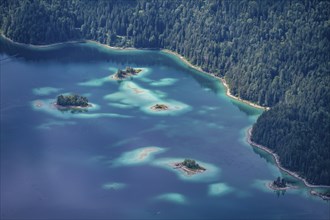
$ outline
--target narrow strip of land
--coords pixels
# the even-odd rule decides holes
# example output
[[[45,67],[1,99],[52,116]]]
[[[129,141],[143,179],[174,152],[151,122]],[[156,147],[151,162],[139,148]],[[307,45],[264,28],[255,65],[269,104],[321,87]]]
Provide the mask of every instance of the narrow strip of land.
[[[256,143],[251,140],[252,130],[252,128],[249,128],[247,132],[247,142],[251,145],[260,149],[272,155],[278,168],[283,171],[296,178],[300,180],[304,183],[304,185],[310,188],[330,188],[330,186],[326,185],[314,185],[307,182],[307,180],[300,176],[295,172],[289,170],[283,167],[280,162],[279,157],[277,154],[268,148],[262,145]]]

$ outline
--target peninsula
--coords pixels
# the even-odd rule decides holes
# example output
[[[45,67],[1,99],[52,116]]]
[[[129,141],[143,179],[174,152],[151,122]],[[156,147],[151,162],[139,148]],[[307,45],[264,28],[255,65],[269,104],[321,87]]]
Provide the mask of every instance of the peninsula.
[[[186,173],[188,175],[194,175],[206,171],[206,169],[198,164],[195,160],[190,159],[186,159],[182,162],[176,163],[175,162],[173,166],[175,169],[179,169]]]
[[[143,70],[141,69],[135,69],[131,67],[126,67],[126,69],[124,70],[118,69],[118,70],[113,76],[114,79],[118,80],[122,80],[132,76],[134,76],[141,72]]]
[[[330,201],[330,191],[324,192],[319,192],[315,190],[311,190],[310,193],[312,195],[318,196],[324,200],[329,201]]]

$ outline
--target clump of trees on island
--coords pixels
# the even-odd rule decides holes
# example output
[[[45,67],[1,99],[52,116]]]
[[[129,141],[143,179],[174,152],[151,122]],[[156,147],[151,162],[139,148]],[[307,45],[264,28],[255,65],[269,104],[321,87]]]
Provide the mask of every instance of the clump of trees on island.
[[[131,67],[126,67],[126,69],[124,70],[118,69],[118,70],[115,75],[116,78],[120,79],[124,79],[131,76],[135,75],[142,71],[141,69],[135,69]]]
[[[86,107],[89,105],[87,97],[81,96],[74,94],[76,95],[59,95],[57,98],[56,104],[59,106],[64,107]]]
[[[200,166],[195,160],[189,159],[185,159],[181,164],[186,167],[192,170],[206,170],[206,169]]]
[[[278,188],[283,188],[287,187],[287,182],[283,177],[282,180],[279,176],[277,179],[273,181],[273,186],[277,187]]]

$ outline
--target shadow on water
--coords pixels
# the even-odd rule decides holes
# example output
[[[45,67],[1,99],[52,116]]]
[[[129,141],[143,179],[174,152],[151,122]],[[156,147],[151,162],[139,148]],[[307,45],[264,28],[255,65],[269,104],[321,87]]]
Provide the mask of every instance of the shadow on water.
[[[176,63],[180,66],[183,67],[183,72],[195,79],[197,83],[201,86],[201,88],[210,90],[211,91],[216,94],[218,94],[224,91],[224,88],[220,87],[219,84],[219,80],[208,74],[201,72],[191,67],[187,64],[181,61],[181,59],[176,56],[171,54],[163,53],[163,56],[168,58]]]
[[[97,43],[85,42],[84,41],[61,44],[47,47],[36,47],[20,44],[13,43],[1,36],[0,37],[0,54],[5,54],[10,57],[15,56],[29,62],[46,61],[55,61],[64,63],[75,62],[92,62],[103,61],[119,63],[124,66],[128,64],[149,65],[173,65],[173,61],[167,57],[163,56],[160,51],[154,50],[111,50]],[[181,65],[175,64],[179,67]]]
[[[253,107],[249,106],[246,104],[235,100],[231,100],[231,101],[240,111],[244,113],[248,116],[255,116],[260,115],[263,111],[264,110],[257,109]]]
[[[273,157],[273,156],[266,152],[258,148],[251,146],[253,150],[254,153],[258,155],[268,163],[272,165],[277,167],[276,163]],[[299,180],[287,173],[278,168],[277,168],[281,174],[282,178],[285,178],[287,182],[288,183],[292,185],[299,186],[303,186],[303,185],[302,181]],[[281,191],[283,191],[284,190],[275,190],[276,194],[277,194]],[[284,195],[285,191],[285,189],[284,192],[281,194]]]
[[[82,113],[86,113],[89,111],[86,109],[80,109],[66,108],[60,109],[58,108],[56,109],[62,113],[68,113],[75,114]]]
[[[284,196],[286,192],[286,190],[276,190],[274,191],[277,197],[279,198],[280,196]]]
[[[254,153],[260,156],[260,158],[264,159],[267,163],[274,164],[275,162],[274,158],[273,157],[273,156],[266,152],[258,148],[251,146],[253,150]]]
[[[219,85],[220,81],[216,79],[211,76],[204,73],[202,73],[191,68],[188,70],[186,70],[187,74],[188,74],[198,82],[198,83],[201,87],[201,88],[210,90],[211,91],[216,94],[218,94],[224,91]],[[193,72],[193,74],[190,73]]]

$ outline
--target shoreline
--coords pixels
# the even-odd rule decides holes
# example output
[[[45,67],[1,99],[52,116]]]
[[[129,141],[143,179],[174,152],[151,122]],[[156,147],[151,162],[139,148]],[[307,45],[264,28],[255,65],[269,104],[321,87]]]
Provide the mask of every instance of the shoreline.
[[[190,67],[196,70],[213,77],[219,79],[224,86],[226,90],[226,95],[231,98],[244,103],[252,107],[261,109],[269,111],[270,107],[264,107],[254,103],[247,100],[242,99],[233,95],[230,91],[229,85],[227,83],[224,77],[219,77],[205,71],[200,67],[196,66],[192,64],[184,57],[174,51],[166,49],[139,48],[129,47],[126,48],[110,46],[105,44],[103,44],[94,40],[84,40],[70,41],[58,43],[43,45],[36,45],[21,43],[16,42],[8,38],[1,33],[1,36],[12,43],[24,46],[40,48],[44,48],[58,46],[70,43],[84,43],[89,42],[94,43],[106,48],[114,50],[158,50],[165,53],[173,55],[179,58],[183,62]],[[251,145],[260,149],[272,155],[275,160],[276,164],[275,164],[279,169],[296,178],[302,181],[306,187],[313,188],[330,188],[330,186],[324,185],[314,185],[307,182],[307,180],[300,176],[298,174],[283,167],[282,166],[279,160],[279,156],[266,147],[253,142],[251,139],[252,128],[250,128],[247,133],[247,142]]]
[[[224,77],[223,78],[217,77],[215,78],[220,78],[220,79],[222,83],[226,89],[226,95],[231,98],[244,103],[253,107],[256,108],[264,110],[266,110],[266,111],[270,109],[270,107],[264,107],[254,103],[247,100],[242,99],[233,95],[230,91],[229,85],[227,83]]]
[[[308,181],[304,178],[300,176],[295,172],[291,171],[287,169],[282,166],[279,160],[279,156],[271,150],[268,148],[262,145],[256,143],[251,140],[252,128],[249,128],[247,132],[247,142],[254,147],[258,148],[272,155],[275,160],[275,165],[281,170],[295,178],[301,180],[307,188],[329,188],[330,190],[330,186],[326,185],[316,185],[308,183]]]
[[[15,44],[26,47],[41,48],[49,48],[63,45],[67,44],[71,44],[82,43],[87,42],[84,40],[78,40],[62,42],[58,43],[46,44],[42,45],[38,45],[22,43],[14,41],[11,39],[7,37],[2,33],[0,35],[5,39],[10,42],[14,44]]]
[[[324,200],[329,201],[330,199],[330,195],[325,195],[321,193],[317,192],[313,190],[312,191],[311,189],[310,194],[314,196],[318,196]]]
[[[194,65],[189,62],[186,58],[175,52],[167,49],[161,49],[162,52],[173,55],[177,57],[183,62],[190,67],[196,70],[213,77],[220,80],[226,90],[226,95],[231,98],[244,103],[245,104],[249,105],[255,108],[266,110],[268,110],[271,108],[269,107],[264,107],[250,101],[242,99],[233,95],[230,91],[230,88],[226,81],[224,77],[220,77],[213,74],[205,71],[200,67]]]
[[[264,107],[250,101],[242,99],[233,95],[230,91],[229,85],[227,83],[224,77],[220,77],[216,76],[213,74],[205,71],[200,67],[194,65],[189,62],[186,58],[174,51],[168,50],[170,49],[152,48],[148,48],[122,47],[118,47],[106,45],[94,40],[79,40],[56,43],[51,44],[39,45],[29,44],[16,42],[7,37],[1,33],[1,36],[7,40],[14,44],[17,44],[23,46],[37,48],[49,48],[63,45],[67,44],[86,43],[94,43],[109,49],[122,51],[125,50],[154,50],[163,52],[177,57],[184,63],[190,67],[198,71],[213,77],[220,80],[226,90],[226,95],[231,98],[238,101],[243,102],[243,103],[259,109],[268,110],[271,108],[269,107]]]

